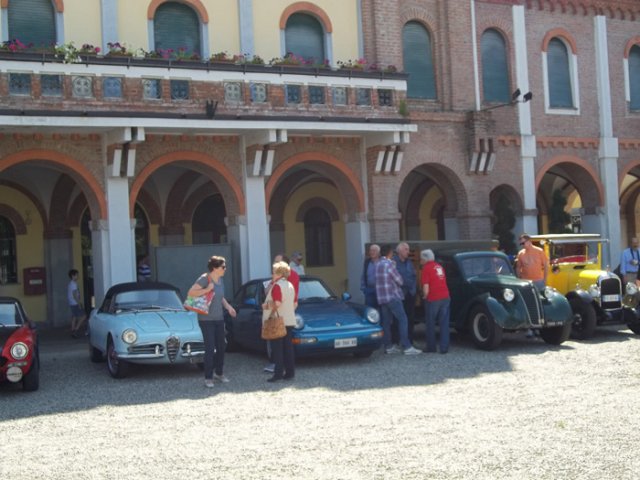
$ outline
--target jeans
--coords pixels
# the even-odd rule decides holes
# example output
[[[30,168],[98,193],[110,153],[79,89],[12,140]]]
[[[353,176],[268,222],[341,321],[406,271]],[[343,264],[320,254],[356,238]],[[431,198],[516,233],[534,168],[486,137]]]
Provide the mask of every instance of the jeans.
[[[271,359],[275,365],[274,374],[274,378],[293,378],[295,375],[295,368],[294,351],[292,341],[292,333],[293,327],[286,327],[287,333],[285,337],[273,340],[270,340],[271,348]]]
[[[398,324],[400,343],[403,348],[406,349],[412,346],[412,345],[408,337],[407,317],[401,300],[394,300],[381,306],[382,313],[383,339],[385,348],[389,348],[392,344],[391,329],[391,324],[394,317]]]
[[[407,318],[407,333],[409,341],[412,343],[413,339],[415,308],[415,301],[416,299],[415,294],[406,293],[403,301],[402,301],[404,310]],[[392,341],[394,344],[399,342],[400,339],[398,322],[394,322],[391,327],[392,331]]]
[[[205,379],[213,379],[214,367],[216,375],[223,375],[224,357],[226,347],[225,328],[224,321],[198,321],[203,337],[205,350],[204,359],[204,373]]]
[[[425,301],[425,315],[426,351],[436,352],[435,325],[437,320],[439,326],[440,336],[440,352],[445,353],[449,350],[450,336],[449,328],[450,318],[450,298],[434,301]]]
[[[370,307],[377,309],[380,307],[377,300],[377,296],[375,287],[366,287],[363,293],[364,293],[365,299],[365,304]]]

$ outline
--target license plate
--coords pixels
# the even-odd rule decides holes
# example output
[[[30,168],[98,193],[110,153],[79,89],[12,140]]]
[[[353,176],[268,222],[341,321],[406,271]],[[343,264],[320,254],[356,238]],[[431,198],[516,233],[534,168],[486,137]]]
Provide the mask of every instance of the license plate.
[[[619,301],[619,295],[615,294],[611,294],[613,295],[603,295],[602,297],[602,301],[605,302],[615,302]]]
[[[357,346],[357,338],[345,338],[343,339],[335,339],[334,342],[334,348],[345,348]]]

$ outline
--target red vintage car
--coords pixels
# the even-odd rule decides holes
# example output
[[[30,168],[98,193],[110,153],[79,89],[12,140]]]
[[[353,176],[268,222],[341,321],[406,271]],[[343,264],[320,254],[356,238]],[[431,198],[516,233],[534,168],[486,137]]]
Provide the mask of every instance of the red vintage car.
[[[27,391],[36,391],[39,386],[39,358],[37,334],[33,324],[27,317],[19,300],[11,297],[0,297],[0,382],[22,383],[23,389]]]

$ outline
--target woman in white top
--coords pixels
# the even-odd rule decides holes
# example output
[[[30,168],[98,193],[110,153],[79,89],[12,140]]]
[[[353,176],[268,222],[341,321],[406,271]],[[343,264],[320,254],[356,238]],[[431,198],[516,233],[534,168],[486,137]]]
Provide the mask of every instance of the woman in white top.
[[[263,310],[263,321],[267,319],[274,308],[278,309],[278,314],[283,318],[287,333],[285,337],[271,341],[272,360],[275,365],[274,374],[267,382],[274,382],[282,379],[289,380],[295,376],[295,365],[291,331],[295,326],[295,291],[291,283],[287,280],[290,270],[289,265],[283,261],[272,264],[272,280],[268,288],[265,302],[262,306]]]

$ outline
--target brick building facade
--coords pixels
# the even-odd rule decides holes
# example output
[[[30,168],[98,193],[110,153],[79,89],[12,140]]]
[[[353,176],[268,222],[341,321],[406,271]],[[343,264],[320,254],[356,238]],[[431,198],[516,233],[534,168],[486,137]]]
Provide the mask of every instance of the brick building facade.
[[[33,316],[59,326],[68,321],[63,293],[68,269],[82,265],[85,288],[94,290],[97,301],[111,284],[135,279],[136,255],[171,245],[230,243],[236,283],[268,274],[270,257],[277,251],[303,250],[308,272],[325,278],[333,288],[358,295],[364,242],[377,241],[491,238],[497,202],[506,199],[517,220],[512,233],[546,231],[554,191],[560,191],[584,232],[599,232],[610,238],[609,262],[615,263],[621,247],[637,228],[635,211],[640,187],[640,111],[634,106],[638,79],[634,62],[640,48],[640,5],[630,1],[580,0],[377,0],[304,2],[239,0],[157,0],[134,6],[120,0],[96,2],[29,0],[33,9],[50,8],[55,42],[66,49],[24,48],[15,42],[21,14],[13,0],[0,2],[0,128],[0,219],[4,224],[3,293],[22,297]],[[172,35],[158,27],[162,14],[196,19],[194,56],[150,52]],[[504,49],[506,100],[495,100],[490,68],[493,51],[484,44],[492,35]],[[318,32],[322,61],[300,61],[289,56],[305,27]],[[24,296],[23,269],[34,266],[45,266],[47,287],[44,295]],[[92,44],[67,63],[61,61],[72,40],[76,46]],[[408,41],[426,41],[429,48],[415,56]],[[422,73],[432,84],[426,95],[417,81]],[[428,68],[412,63],[423,54],[429,58]]]

